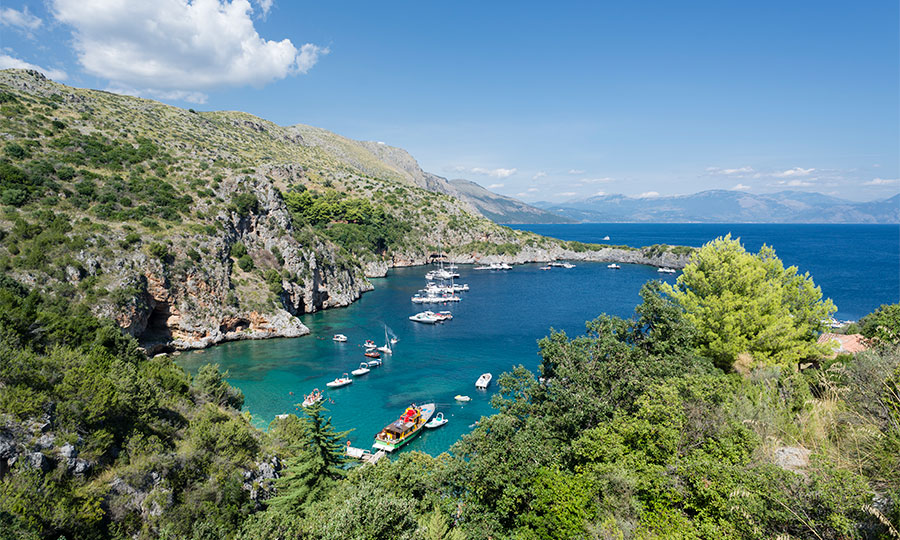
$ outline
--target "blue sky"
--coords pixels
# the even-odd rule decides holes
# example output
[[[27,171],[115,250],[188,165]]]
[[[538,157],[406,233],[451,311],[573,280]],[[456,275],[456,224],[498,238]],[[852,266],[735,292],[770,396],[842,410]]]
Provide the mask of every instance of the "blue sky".
[[[880,199],[900,192],[900,63],[897,1],[845,2],[464,2],[321,2],[185,0],[132,1],[58,0],[35,2],[4,0],[0,8],[0,68],[31,65],[66,84],[137,94],[200,110],[244,110],[283,125],[307,123],[356,139],[381,141],[409,150],[427,171],[451,178],[467,178],[526,201],[564,201],[606,192],[649,197],[724,188],[762,194],[787,189],[824,192],[856,200]]]

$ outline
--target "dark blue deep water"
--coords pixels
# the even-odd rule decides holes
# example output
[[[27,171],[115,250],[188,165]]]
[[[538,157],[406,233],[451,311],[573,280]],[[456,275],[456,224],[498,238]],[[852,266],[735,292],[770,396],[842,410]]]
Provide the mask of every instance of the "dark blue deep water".
[[[375,289],[347,308],[329,310],[300,317],[313,333],[304,338],[229,343],[207,350],[179,355],[178,362],[194,373],[203,363],[214,362],[229,373],[229,381],[245,392],[245,406],[258,426],[264,427],[278,414],[294,411],[303,394],[356,367],[363,358],[361,344],[365,339],[383,341],[385,324],[401,339],[383,365],[344,388],[326,391],[334,402],[328,404],[337,429],[354,429],[349,438],[355,446],[369,447],[375,434],[411,403],[435,402],[450,422],[439,430],[427,432],[405,447],[435,454],[446,450],[482,416],[492,413],[489,403],[499,374],[519,364],[534,370],[539,362],[537,341],[554,328],[572,335],[584,333],[584,322],[605,313],[626,317],[633,313],[642,283],[662,277],[672,283],[677,276],[659,275],[655,268],[626,264],[616,272],[599,263],[578,263],[575,268],[541,271],[538,264],[518,266],[507,272],[474,271],[471,266],[460,266],[461,282],[470,284],[471,292],[461,293],[464,301],[442,309],[452,309],[455,320],[432,327],[407,321],[408,316],[422,309],[408,300],[424,283],[425,267],[395,269],[385,278],[373,280]],[[741,237],[747,248],[756,251],[764,242],[774,246],[782,260],[812,274],[815,281],[839,307],[838,318],[856,319],[883,304],[900,300],[900,229],[896,226],[839,225],[701,225],[588,224],[516,226],[563,239],[596,242],[609,234],[609,243],[639,246],[662,243],[698,246],[728,232]],[[494,381],[487,391],[475,390],[474,382],[485,370],[494,373]],[[457,393],[472,396],[472,402],[460,405],[452,399]],[[345,333],[351,341],[341,344],[330,341],[334,333]]]

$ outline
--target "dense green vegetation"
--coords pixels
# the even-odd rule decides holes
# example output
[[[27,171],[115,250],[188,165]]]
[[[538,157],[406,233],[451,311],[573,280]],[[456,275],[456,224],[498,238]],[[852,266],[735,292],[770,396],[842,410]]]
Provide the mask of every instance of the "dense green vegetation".
[[[367,254],[382,254],[389,250],[399,247],[412,229],[410,224],[394,217],[383,208],[365,199],[347,196],[334,190],[328,190],[321,194],[302,188],[284,193],[284,200],[298,229],[309,225],[352,253],[365,258]]]
[[[0,398],[4,434],[29,442],[28,425],[45,422],[55,441],[42,451],[52,466],[38,467],[23,454],[0,479],[0,538],[212,538],[376,539],[547,538],[895,538],[900,520],[900,351],[885,341],[878,349],[798,371],[793,363],[761,363],[736,371],[722,364],[693,321],[697,313],[668,295],[660,282],[648,282],[632,319],[603,316],[587,324],[587,334],[572,338],[556,331],[541,341],[538,376],[521,365],[501,376],[493,404],[497,411],[440,457],[411,452],[370,467],[350,467],[341,453],[344,434],[336,432],[322,407],[275,420],[266,434],[255,429],[236,410],[244,399],[213,366],[204,368],[193,381],[167,358],[146,359],[114,326],[91,317],[85,308],[34,293],[5,278],[0,285]],[[279,477],[246,481],[273,455],[285,460]],[[66,442],[91,466],[77,475],[58,451]],[[768,260],[774,272],[767,278],[776,289],[790,274]],[[887,305],[871,316],[883,327],[897,307]],[[703,265],[705,250],[720,250],[721,241],[702,249],[692,264]],[[781,295],[780,302],[793,306],[793,297]],[[744,256],[720,264],[744,264]]]

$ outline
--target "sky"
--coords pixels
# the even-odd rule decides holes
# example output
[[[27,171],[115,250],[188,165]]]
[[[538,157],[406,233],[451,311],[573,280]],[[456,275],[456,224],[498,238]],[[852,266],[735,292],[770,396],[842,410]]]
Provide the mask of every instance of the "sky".
[[[814,191],[862,201],[886,198],[900,192],[900,8],[895,0],[856,2],[802,1],[478,2],[308,2],[277,0],[47,0],[39,1],[3,0],[0,4],[0,67],[31,67],[64,84],[143,96],[197,110],[243,110],[282,125],[309,124],[358,140],[376,140],[408,150],[427,171],[449,178],[468,178],[496,192],[531,202],[576,200],[603,194],[654,197],[717,189],[767,193],[789,190]]]

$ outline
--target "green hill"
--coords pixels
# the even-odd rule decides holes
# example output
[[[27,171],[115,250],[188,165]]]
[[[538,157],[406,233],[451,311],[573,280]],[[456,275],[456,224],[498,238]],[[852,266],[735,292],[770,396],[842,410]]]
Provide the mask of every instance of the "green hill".
[[[684,265],[685,255],[568,243],[502,227],[483,217],[472,205],[457,198],[446,180],[424,172],[406,151],[375,143],[362,143],[310,126],[283,127],[242,112],[196,112],[144,99],[58,85],[34,71],[0,70],[0,132],[4,140],[0,165],[0,268],[21,282],[65,298],[87,300],[97,315],[110,318],[149,347],[197,348],[227,340],[302,335],[308,331],[294,315],[350,303],[372,287],[367,277],[383,275],[392,266],[426,264],[442,245],[457,261],[500,260],[519,262],[572,258]]]

